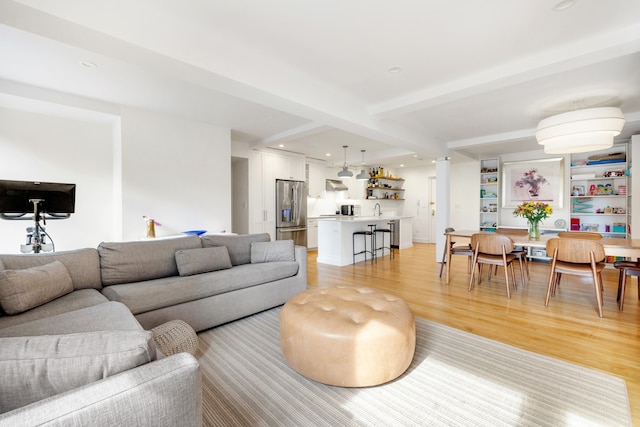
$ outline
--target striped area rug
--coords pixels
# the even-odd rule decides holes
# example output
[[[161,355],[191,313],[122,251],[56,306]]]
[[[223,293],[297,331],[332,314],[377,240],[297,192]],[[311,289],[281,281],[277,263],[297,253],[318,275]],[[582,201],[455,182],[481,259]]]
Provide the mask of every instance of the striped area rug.
[[[198,357],[202,367],[203,383],[203,417],[205,426],[536,426],[632,426],[625,381],[616,377],[530,352],[422,319],[416,318],[417,334],[416,352],[412,365],[400,378],[384,385],[366,388],[343,388],[321,384],[302,376],[289,367],[281,354],[279,340],[279,307],[201,333]]]

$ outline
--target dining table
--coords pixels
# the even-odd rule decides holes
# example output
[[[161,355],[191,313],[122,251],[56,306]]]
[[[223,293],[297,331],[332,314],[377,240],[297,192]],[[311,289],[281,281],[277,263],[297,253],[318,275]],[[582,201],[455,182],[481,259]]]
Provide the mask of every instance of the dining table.
[[[640,239],[614,238],[604,237],[598,241],[604,246],[604,251],[606,256],[626,257],[634,259],[640,259]],[[446,240],[446,268],[445,281],[448,285],[450,281],[450,273],[451,255],[450,251],[452,239],[466,239],[470,240],[472,235],[478,233],[494,233],[490,231],[468,230],[454,230],[456,231],[445,232]],[[549,239],[559,237],[554,233],[542,234],[538,240],[530,240],[528,235],[509,235],[515,246],[537,248],[546,248],[546,244]]]

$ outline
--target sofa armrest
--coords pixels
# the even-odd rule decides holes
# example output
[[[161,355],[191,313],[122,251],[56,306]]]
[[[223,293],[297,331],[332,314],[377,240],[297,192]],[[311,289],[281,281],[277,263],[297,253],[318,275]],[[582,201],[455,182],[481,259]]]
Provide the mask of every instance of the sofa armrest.
[[[199,365],[196,359],[188,353],[180,353],[175,355],[147,364],[67,392],[31,404],[0,415],[0,425],[9,425],[32,426],[36,425],[55,426],[112,426],[116,425],[155,426],[202,426],[201,380]]]
[[[307,277],[307,248],[304,246],[294,246],[295,256],[295,260],[300,264],[299,270],[296,276],[301,276]]]

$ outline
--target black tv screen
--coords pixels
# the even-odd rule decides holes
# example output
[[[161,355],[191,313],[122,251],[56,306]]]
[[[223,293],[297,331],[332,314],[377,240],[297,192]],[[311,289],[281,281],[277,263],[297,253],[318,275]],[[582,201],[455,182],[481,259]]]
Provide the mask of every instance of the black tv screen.
[[[0,180],[0,214],[22,214],[34,212],[34,205],[31,200],[40,199],[40,212],[52,214],[69,214],[74,213],[75,207],[75,184],[23,181]]]

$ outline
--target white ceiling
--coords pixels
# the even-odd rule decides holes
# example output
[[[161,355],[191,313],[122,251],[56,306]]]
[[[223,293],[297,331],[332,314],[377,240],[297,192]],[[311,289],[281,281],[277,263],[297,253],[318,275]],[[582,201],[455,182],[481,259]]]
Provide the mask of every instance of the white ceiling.
[[[344,161],[343,145],[348,145],[348,163],[359,164],[365,148],[365,163],[392,166],[422,164],[438,157],[462,154],[474,157],[540,149],[533,135],[539,119],[580,106],[620,106],[628,120],[620,140],[640,131],[640,0],[578,0],[567,10],[553,11],[558,0],[393,0],[326,0],[319,2],[292,0],[47,0],[3,0],[0,4],[0,108],[27,108],[37,102],[49,108],[64,108],[116,115],[122,105],[143,108],[231,128],[234,141],[298,152],[339,165]],[[94,62],[97,68],[82,67],[80,61]],[[389,73],[390,67],[401,67],[400,73]]]

